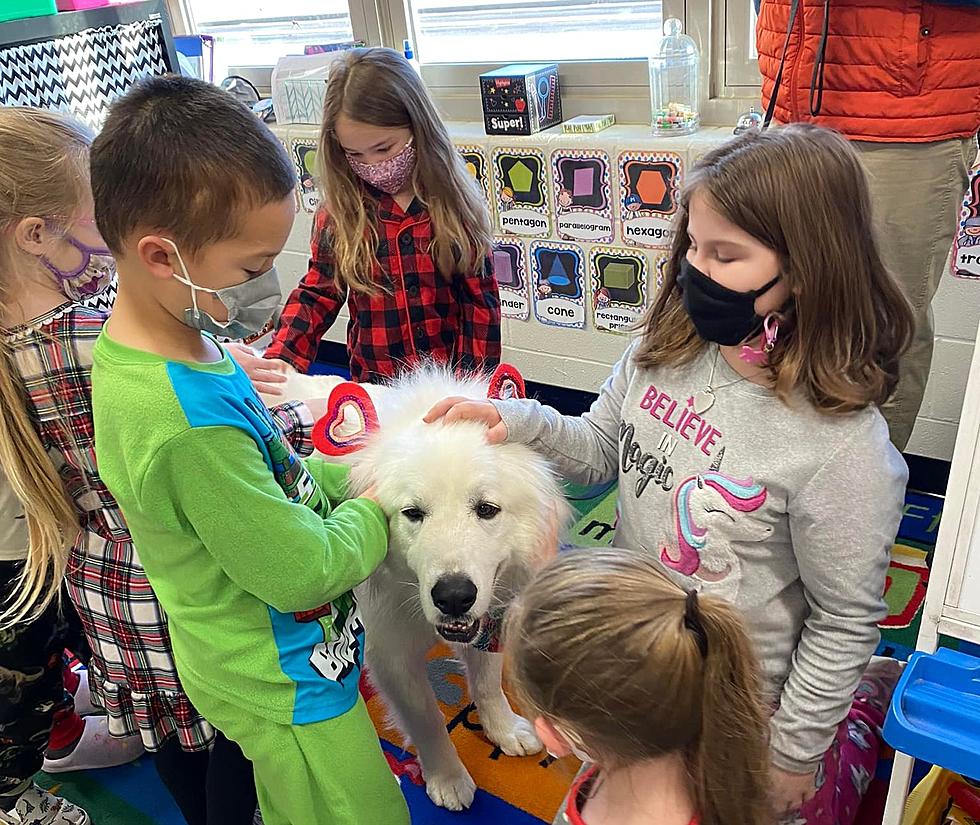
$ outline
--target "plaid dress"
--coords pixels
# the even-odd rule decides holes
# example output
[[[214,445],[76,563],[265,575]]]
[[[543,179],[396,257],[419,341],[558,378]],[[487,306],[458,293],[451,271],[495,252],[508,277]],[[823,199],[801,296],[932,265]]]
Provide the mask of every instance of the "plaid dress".
[[[376,201],[374,208],[378,238],[376,253],[379,265],[376,282],[383,288],[373,295],[337,288],[328,213],[322,208],[315,219],[309,272],[288,298],[266,357],[283,359],[301,372],[307,372],[315,359],[320,341],[346,302],[350,319],[347,336],[351,373],[354,381],[380,383],[420,360],[431,359],[467,371],[494,370],[501,356],[501,321],[499,295],[489,258],[480,272],[456,273],[449,279],[439,272],[429,250],[433,241],[432,219],[417,198],[405,212],[390,195],[371,189]]]
[[[97,472],[91,399],[92,350],[110,311],[115,286],[83,304],[66,303],[29,323],[3,332],[10,358],[24,385],[30,414],[41,439],[79,512],[80,529],[72,545],[67,583],[92,650],[89,681],[94,701],[108,712],[110,732],[120,736],[139,734],[147,750],[154,751],[175,734],[186,751],[208,748],[215,733],[184,695],[173,658],[166,619],[147,579],[120,510]],[[272,413],[301,455],[311,453],[311,423],[304,405],[284,405]]]

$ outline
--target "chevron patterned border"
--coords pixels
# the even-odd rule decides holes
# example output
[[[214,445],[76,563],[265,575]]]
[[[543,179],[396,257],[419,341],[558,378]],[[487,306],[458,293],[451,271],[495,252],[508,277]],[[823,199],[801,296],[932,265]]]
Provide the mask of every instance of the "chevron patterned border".
[[[127,91],[132,84],[146,76],[162,74],[167,71],[166,54],[159,20],[149,20],[88,30],[31,44],[0,47],[0,103],[54,109],[70,113],[97,130],[101,128],[112,102]]]

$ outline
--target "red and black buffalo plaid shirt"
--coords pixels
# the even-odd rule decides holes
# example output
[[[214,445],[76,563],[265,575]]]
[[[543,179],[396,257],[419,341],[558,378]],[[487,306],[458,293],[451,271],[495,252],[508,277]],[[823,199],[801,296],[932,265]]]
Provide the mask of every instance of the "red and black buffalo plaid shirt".
[[[416,199],[405,212],[388,194],[376,193],[376,212],[379,241],[376,252],[380,268],[377,274],[380,289],[373,296],[338,287],[335,281],[330,228],[325,210],[316,215],[309,271],[288,298],[266,357],[283,359],[302,372],[307,372],[316,355],[322,336],[333,323],[346,300],[349,310],[348,345],[352,378],[360,382],[377,382],[394,376],[420,359],[429,358],[466,371],[493,369],[500,360],[500,302],[489,259],[481,272],[467,274],[457,273],[450,279],[439,273],[429,251],[434,236],[429,214]]]

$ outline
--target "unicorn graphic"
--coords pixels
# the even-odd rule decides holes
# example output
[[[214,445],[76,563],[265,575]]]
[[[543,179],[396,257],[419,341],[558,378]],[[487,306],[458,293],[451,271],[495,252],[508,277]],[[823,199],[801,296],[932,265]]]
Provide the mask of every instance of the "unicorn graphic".
[[[739,482],[714,470],[685,479],[676,487],[674,504],[675,528],[678,544],[676,554],[666,547],[661,549],[660,561],[670,569],[685,576],[694,577],[704,584],[711,594],[731,599],[737,595],[740,579],[740,565],[738,557],[732,548],[732,541],[762,541],[771,535],[772,527],[753,519],[739,518],[739,514],[751,513],[761,509],[767,498],[767,489],[749,480]]]

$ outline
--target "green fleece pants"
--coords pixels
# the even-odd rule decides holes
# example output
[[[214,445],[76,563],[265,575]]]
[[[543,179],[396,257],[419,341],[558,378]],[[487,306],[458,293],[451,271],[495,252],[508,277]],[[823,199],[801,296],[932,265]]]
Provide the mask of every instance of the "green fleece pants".
[[[359,697],[356,705],[344,715],[323,722],[304,725],[280,725],[242,711],[238,707],[218,701],[195,702],[203,716],[229,738],[237,742],[253,764],[257,794],[265,825],[409,825],[410,820],[406,802],[384,756],[363,700]]]

